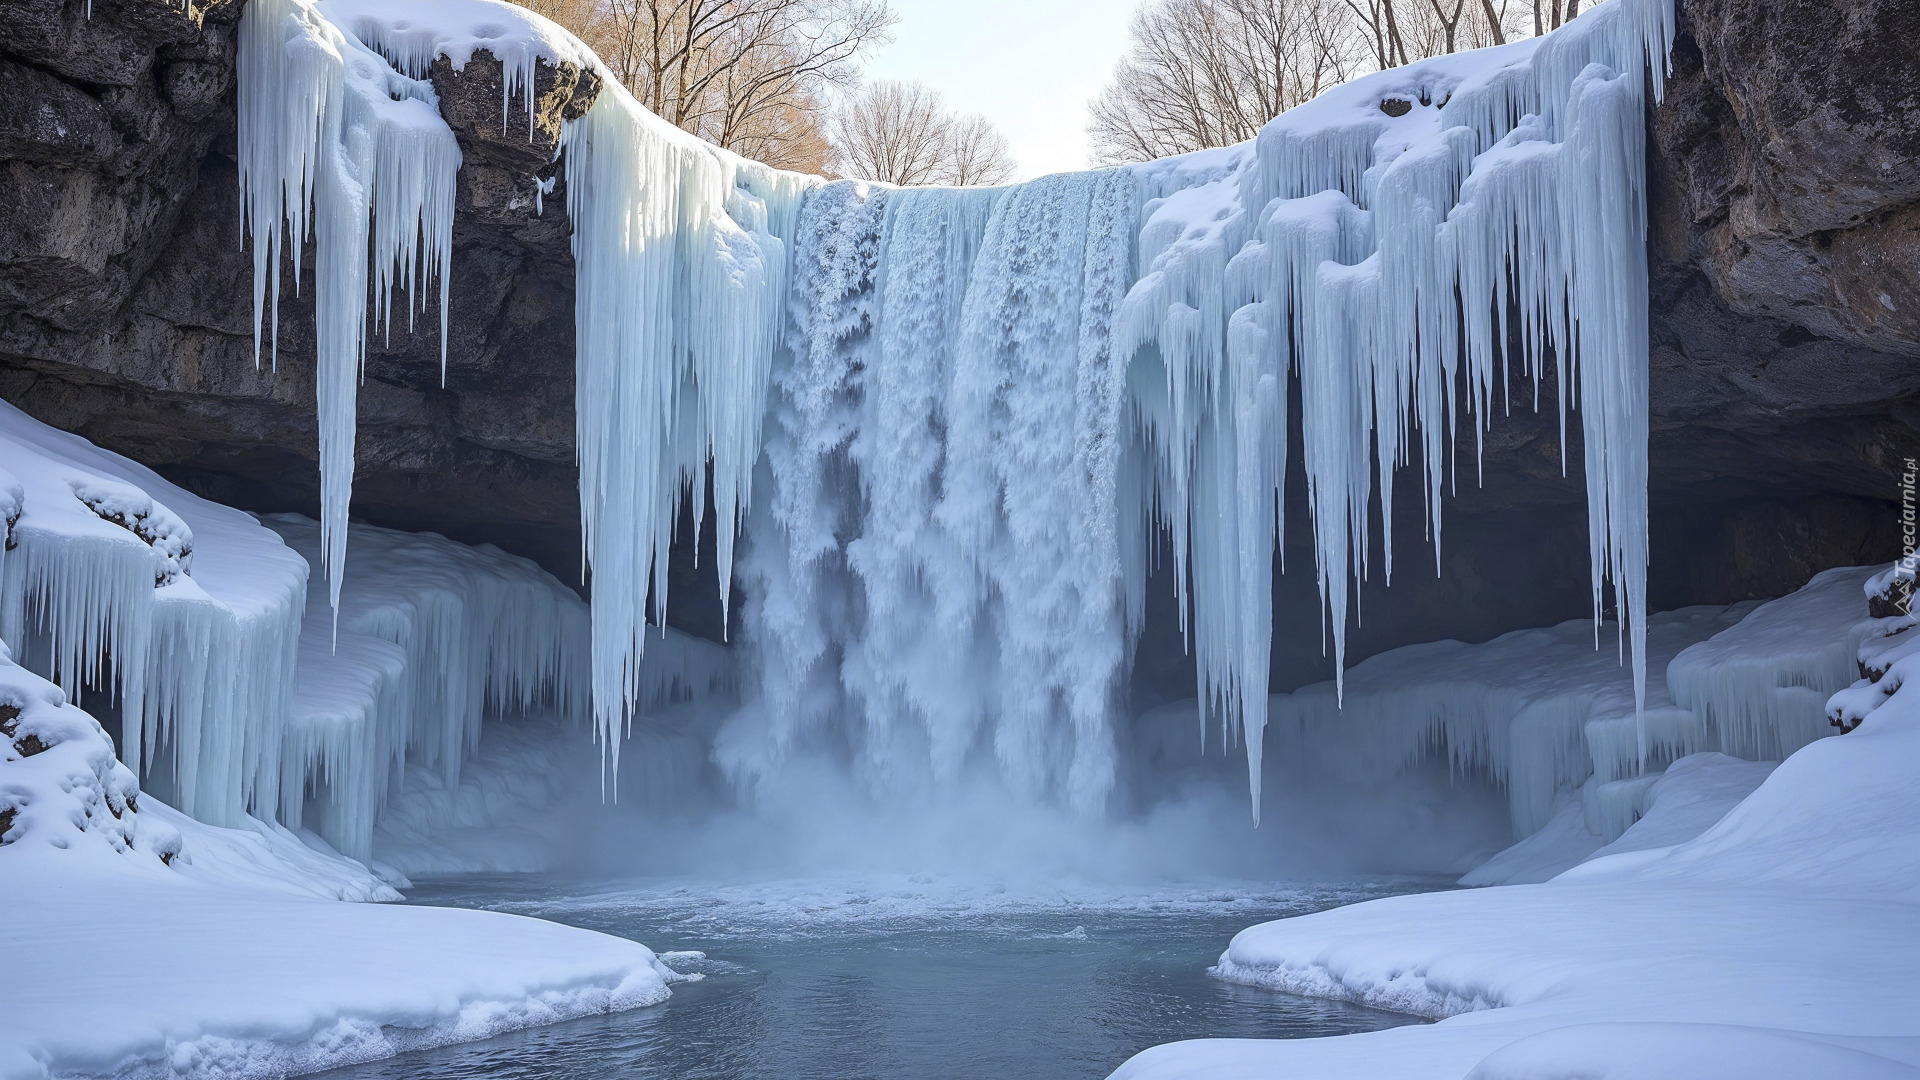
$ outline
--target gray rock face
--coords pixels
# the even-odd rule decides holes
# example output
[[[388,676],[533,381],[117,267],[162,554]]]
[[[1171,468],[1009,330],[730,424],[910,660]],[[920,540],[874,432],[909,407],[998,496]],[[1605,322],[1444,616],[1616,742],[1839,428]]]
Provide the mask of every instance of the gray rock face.
[[[1895,485],[1900,461],[1920,448],[1920,49],[1920,5],[1911,0],[1687,0],[1667,99],[1649,118],[1653,360],[1653,601],[1658,608],[1782,593],[1822,566],[1896,555]],[[95,0],[90,20],[81,0],[6,0],[0,12],[0,226],[0,396],[222,501],[260,510],[315,510],[318,490],[311,299],[281,296],[277,359],[254,366],[250,255],[240,230],[233,146],[236,0],[177,6],[169,0]],[[575,581],[579,567],[573,435],[573,278],[563,186],[536,213],[535,184],[552,176],[561,122],[585,110],[600,89],[590,72],[541,67],[531,124],[517,95],[503,122],[500,65],[482,52],[460,73],[439,62],[430,75],[462,147],[445,385],[434,306],[372,345],[360,401],[354,515],[375,523],[503,544]],[[1557,421],[1523,409],[1533,390],[1515,382],[1516,412],[1493,425],[1483,488],[1464,472],[1436,576],[1414,484],[1402,484],[1395,586],[1366,585],[1352,655],[1443,636],[1477,637],[1587,614],[1584,490],[1576,432],[1565,477]],[[1323,676],[1303,491],[1290,498],[1289,574],[1277,586],[1276,689]],[[1142,645],[1138,694],[1191,693],[1190,673],[1169,611]],[[675,622],[718,637],[714,590],[688,559],[675,559]],[[1470,436],[1456,460],[1475,460]]]
[[[1674,211],[1685,218],[1691,255],[1735,313],[1781,319],[1816,336],[1910,357],[1920,357],[1920,47],[1920,8],[1908,0],[1696,0],[1686,6],[1692,45],[1675,56],[1679,76],[1673,102],[1657,116],[1653,135],[1679,183]]]

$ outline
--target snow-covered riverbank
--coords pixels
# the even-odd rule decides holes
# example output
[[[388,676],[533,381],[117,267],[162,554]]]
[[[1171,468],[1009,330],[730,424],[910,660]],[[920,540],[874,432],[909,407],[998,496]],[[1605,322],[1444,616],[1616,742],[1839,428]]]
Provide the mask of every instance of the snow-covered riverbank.
[[[1603,854],[1543,884],[1395,898],[1252,927],[1236,936],[1214,972],[1235,982],[1356,1001],[1446,1019],[1432,1026],[1312,1041],[1220,1040],[1169,1044],[1140,1054],[1115,1073],[1116,1080],[1179,1080],[1192,1077],[1495,1078],[1920,1077],[1920,798],[1911,779],[1920,771],[1920,691],[1904,687],[1915,637],[1910,616],[1873,621],[1856,639],[1865,669],[1879,677],[1834,695],[1829,710],[1860,728],[1801,748],[1705,834],[1683,842]],[[1804,693],[1784,660],[1778,668],[1781,694]]]
[[[0,944],[12,986],[0,1018],[0,1076],[9,1080],[77,1075],[250,1078],[288,1076],[579,1016],[657,1004],[668,997],[671,974],[645,946],[619,938],[517,916],[484,912],[352,903],[244,892],[198,884],[155,864],[141,873],[49,848],[32,854],[8,852],[7,873],[0,877]]]

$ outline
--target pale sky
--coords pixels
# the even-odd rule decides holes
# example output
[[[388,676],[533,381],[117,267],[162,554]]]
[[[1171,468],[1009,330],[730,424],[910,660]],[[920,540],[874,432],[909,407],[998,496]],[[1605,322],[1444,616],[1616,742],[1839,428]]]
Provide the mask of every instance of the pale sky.
[[[917,80],[940,92],[950,110],[984,114],[1008,137],[1022,180],[1053,172],[1082,169],[1088,166],[1087,104],[1104,85],[1126,46],[1126,29],[1137,0],[889,0],[899,19],[893,30],[894,42],[880,49],[862,65],[867,79]]]

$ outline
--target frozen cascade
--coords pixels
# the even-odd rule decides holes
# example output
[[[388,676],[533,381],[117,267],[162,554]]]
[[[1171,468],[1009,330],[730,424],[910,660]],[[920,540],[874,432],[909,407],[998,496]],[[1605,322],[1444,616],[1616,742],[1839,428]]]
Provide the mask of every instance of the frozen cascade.
[[[1114,750],[1110,725],[1126,653],[1119,497],[1125,372],[1109,328],[1130,273],[1134,178],[1121,171],[1057,176],[1005,191],[872,189],[848,181],[824,187],[804,206],[797,247],[792,362],[777,375],[766,455],[774,494],[747,522],[749,603],[745,610],[756,692],[724,738],[733,770],[748,781],[806,739],[851,737],[867,780],[882,790],[908,790],[926,776],[951,784],[976,746],[985,746],[1016,792],[1097,808],[1112,784]],[[832,718],[849,718],[845,732],[823,731]]]
[[[355,524],[345,584],[337,610],[315,598],[308,604],[300,651],[299,682],[282,762],[282,821],[300,828],[311,791],[320,816],[311,826],[340,851],[363,861],[370,856],[376,814],[410,762],[435,769],[447,787],[458,786],[461,763],[478,749],[482,717],[551,710],[561,716],[585,719],[588,618],[584,602],[532,563],[489,547],[469,547],[432,534],[412,534]],[[270,515],[264,522],[315,566],[324,553],[320,524],[296,515]]]
[[[1576,408],[1583,423],[1596,617],[1613,591],[1622,659],[1631,661],[1636,719],[1646,708],[1644,87],[1658,94],[1674,23],[1671,0],[1609,0],[1547,37],[1382,71],[1337,88],[1271,122],[1253,144],[1104,173],[1057,176],[994,192],[904,191],[831,184],[746,163],[656,120],[613,83],[562,136],[577,267],[578,430],[586,564],[594,575],[592,705],[613,764],[618,724],[636,708],[643,647],[666,607],[666,554],[683,511],[701,521],[710,469],[724,594],[741,531],[749,701],[727,732],[721,754],[747,781],[806,741],[847,747],[881,788],[952,775],[982,749],[1017,791],[1097,807],[1113,782],[1111,718],[1139,616],[1151,529],[1165,530],[1208,711],[1226,739],[1246,742],[1256,810],[1273,614],[1269,598],[1286,469],[1288,385],[1301,382],[1304,460],[1328,646],[1341,667],[1378,496],[1389,515],[1396,470],[1417,464],[1437,560],[1456,429],[1486,430],[1509,365],[1556,384],[1562,421]],[[598,65],[587,49],[538,16],[479,0],[426,19],[411,5],[357,0],[279,0],[250,9],[253,75],[242,80],[253,235],[313,229],[319,244],[368,244],[365,197],[347,207],[327,192],[365,192],[359,128],[339,121],[355,86],[382,84],[398,102],[361,117],[366,131],[392,132],[380,155],[412,154],[398,229],[374,234],[373,264],[410,283],[440,238],[437,195],[458,161],[418,79],[436,55],[459,65],[483,46],[509,62],[509,98],[540,58]],[[366,279],[325,273],[319,309],[363,325]],[[324,403],[329,491],[344,499],[350,415]],[[421,248],[391,243],[418,220]],[[1653,736],[1635,719],[1636,754]]]

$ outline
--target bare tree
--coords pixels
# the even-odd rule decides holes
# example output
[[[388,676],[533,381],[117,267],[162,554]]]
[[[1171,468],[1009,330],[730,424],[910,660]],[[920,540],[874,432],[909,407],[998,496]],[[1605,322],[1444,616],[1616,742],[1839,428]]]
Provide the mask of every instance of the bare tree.
[[[512,0],[518,5],[539,14],[569,30],[584,41],[590,40],[594,26],[599,21],[601,13],[601,0]]]
[[[1245,141],[1274,116],[1359,71],[1367,43],[1338,0],[1150,0],[1134,14],[1129,51],[1116,68],[1113,79],[1092,104],[1089,131],[1097,161],[1110,164],[1152,158]]]
[[[829,132],[836,149],[834,170],[843,175],[907,186],[936,183],[945,147],[947,119],[939,95],[922,84],[896,81],[873,82],[850,96],[835,115]]]
[[[1578,15],[1580,0],[1536,0],[1533,4],[1533,27],[1536,36],[1557,28]]]
[[[1436,55],[1504,43],[1516,36],[1524,36],[1524,8],[1510,0],[1340,0],[1369,46],[1374,67],[1383,68],[1397,66]],[[1539,4],[1525,4],[1533,8],[1555,0],[1539,0]],[[1536,9],[1536,34],[1545,32],[1538,27],[1539,17]]]
[[[895,19],[885,0],[517,0],[567,27],[592,46],[620,81],[642,104],[671,123],[742,155],[782,167],[817,170],[826,162],[827,148],[822,130],[830,91],[857,78],[856,60],[885,40]]]
[[[957,117],[947,110],[938,93],[918,82],[878,81],[851,93],[834,116],[830,134],[835,150],[833,170],[840,175],[901,185],[975,185],[999,183],[1011,178],[1014,167],[1004,136],[982,116]]]
[[[954,118],[949,130],[947,156],[948,168],[945,182],[954,186],[989,186],[1007,183],[1014,177],[1015,165],[1007,139],[986,117],[974,114]]]

